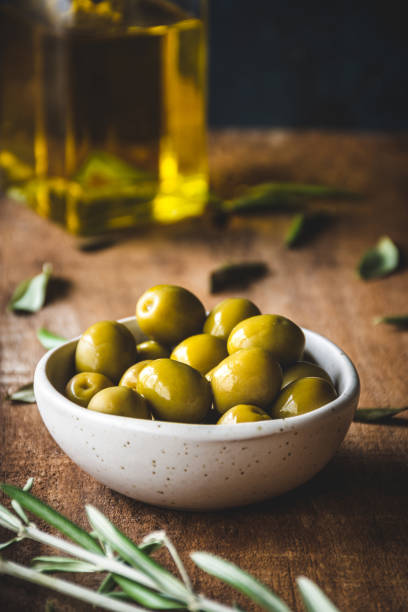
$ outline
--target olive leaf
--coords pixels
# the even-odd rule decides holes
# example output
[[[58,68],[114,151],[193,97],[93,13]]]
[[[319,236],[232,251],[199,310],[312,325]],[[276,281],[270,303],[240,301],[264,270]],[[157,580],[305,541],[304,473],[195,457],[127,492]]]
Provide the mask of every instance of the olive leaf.
[[[408,406],[400,408],[363,408],[357,410],[354,417],[354,421],[364,423],[372,423],[384,421],[394,416],[407,410]]]
[[[147,575],[152,582],[161,590],[165,592],[172,597],[179,597],[183,598],[188,592],[184,585],[169,572],[160,566],[147,555],[119,530],[98,510],[94,506],[87,505],[86,508],[88,519],[92,527],[100,536],[102,540],[108,542],[115,551],[130,565],[138,569]]]
[[[305,605],[307,612],[339,612],[338,608],[334,606],[334,605],[321,590],[317,585],[305,577],[301,576],[296,579],[296,582],[301,595],[302,600]]]
[[[106,594],[110,592],[115,588],[116,584],[115,580],[112,573],[108,573],[104,578],[97,589],[98,593],[104,593]]]
[[[120,591],[116,590],[117,591],[107,591],[105,594],[106,596],[111,598],[114,599],[125,600],[129,601],[131,599],[124,591]]]
[[[21,520],[17,517],[9,510],[0,503],[0,525],[7,529],[13,530],[18,533],[22,526]]]
[[[115,576],[115,580],[119,586],[123,589],[123,592],[130,598],[144,606],[149,610],[170,610],[174,609],[179,610],[181,606],[180,602],[171,599],[153,591],[122,576]]]
[[[34,482],[34,478],[33,477],[29,477],[25,485],[22,488],[23,491],[30,492],[30,491],[32,487]]]
[[[286,604],[269,589],[255,578],[235,565],[216,556],[205,552],[195,552],[190,555],[193,561],[202,569],[208,573],[220,579],[243,593],[270,612],[290,612]]]
[[[293,218],[291,223],[285,235],[284,241],[286,246],[291,247],[296,246],[300,237],[301,237],[304,231],[306,217],[304,213],[299,213]]]
[[[398,268],[400,256],[398,248],[388,236],[384,236],[377,242],[376,246],[366,251],[359,262],[357,270],[360,277],[365,280],[376,278],[381,278],[390,274]]]
[[[53,547],[64,552],[69,557],[38,557],[33,560],[33,567],[29,568],[6,560],[0,554],[0,573],[25,580],[114,612],[142,612],[147,609],[164,610],[175,609],[208,612],[244,612],[238,606],[230,607],[194,592],[189,581],[183,576],[184,585],[167,570],[150,558],[95,508],[86,505],[89,521],[104,543],[100,549],[93,536],[25,490],[32,486],[30,478],[23,489],[7,484],[0,485],[1,489],[16,502],[73,540],[75,544],[40,529],[33,523],[24,521],[0,504],[0,525],[18,535],[0,546],[0,550],[15,542],[21,541],[27,538]],[[207,553],[193,553],[192,558],[200,568],[231,585],[270,612],[290,612],[286,604],[267,587],[250,574],[231,563]],[[300,578],[297,584],[308,612],[338,612],[334,606],[317,586],[305,578]],[[49,571],[109,572],[96,591],[50,576]],[[154,532],[144,540],[146,548],[161,542],[169,549],[179,570],[181,562],[165,532]],[[143,608],[125,601],[130,599],[141,604]],[[16,512],[16,504],[12,506]]]
[[[24,523],[28,525],[29,524],[29,520],[23,509],[19,503],[15,500],[11,500],[11,505],[15,512],[23,522]]]
[[[408,329],[408,315],[390,315],[388,316],[382,316],[374,318],[373,322],[375,325],[380,324],[385,324],[392,325],[400,329]]]
[[[42,572],[70,572],[91,573],[100,571],[100,569],[94,565],[90,563],[67,557],[47,556],[40,556],[32,559],[31,564],[32,568]]]
[[[241,262],[239,263],[225,264],[212,271],[210,275],[210,291],[212,294],[220,292],[226,289],[237,287],[246,287],[254,281],[263,277],[268,273],[268,265],[264,262]]]
[[[308,213],[299,213],[293,218],[285,236],[285,245],[290,248],[296,247],[310,239],[328,224],[331,217],[326,212],[320,211],[322,212]]]
[[[65,343],[67,339],[59,335],[55,334],[51,332],[45,328],[40,328],[37,332],[37,337],[40,342],[45,349],[49,350],[58,347]]]
[[[31,512],[40,518],[47,521],[51,525],[56,528],[72,540],[86,549],[97,554],[101,554],[101,548],[94,539],[84,530],[27,491],[20,490],[19,488],[9,484],[0,483],[0,488],[9,496],[20,504],[27,510]]]
[[[161,548],[164,544],[163,533],[165,532],[160,532],[156,531],[145,536],[142,541],[138,546],[144,552],[149,555],[153,552]]]
[[[44,263],[41,273],[30,279],[21,282],[14,291],[12,296],[8,305],[9,310],[17,311],[36,312],[41,309],[44,304],[46,296],[47,286],[52,273],[52,265],[49,263]]]
[[[281,183],[269,182],[249,187],[240,197],[227,201],[222,204],[222,210],[227,213],[270,212],[303,210],[310,199],[349,199],[358,197],[357,194],[340,189],[319,185],[288,183]]]
[[[35,403],[36,399],[34,394],[33,383],[27,383],[19,388],[11,394],[7,396],[7,399],[14,402],[25,403]]]

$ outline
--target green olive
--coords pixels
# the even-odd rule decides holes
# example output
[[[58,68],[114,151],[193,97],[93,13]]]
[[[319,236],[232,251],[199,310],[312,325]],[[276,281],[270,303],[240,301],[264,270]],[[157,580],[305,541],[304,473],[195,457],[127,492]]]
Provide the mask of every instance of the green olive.
[[[288,367],[283,373],[282,389],[290,383],[298,379],[308,377],[317,377],[322,378],[332,383],[331,379],[325,370],[316,364],[309,362],[303,361],[299,361]]]
[[[130,388],[136,391],[136,387],[139,374],[144,367],[149,364],[153,360],[143,360],[131,366],[125,372],[121,378],[119,382],[119,386],[125,386]]]
[[[211,383],[215,406],[219,413],[223,414],[230,408],[239,404],[252,404],[264,408],[271,404],[281,388],[282,374],[279,363],[266,351],[257,347],[240,350],[225,358],[212,372]]]
[[[247,318],[260,314],[258,307],[249,300],[244,298],[227,298],[218,304],[212,309],[207,318],[204,325],[203,331],[210,334],[227,340],[230,333],[237,324]]]
[[[65,389],[66,395],[70,400],[83,407],[87,407],[89,402],[94,395],[104,388],[111,387],[113,384],[111,380],[102,374],[95,372],[81,372],[81,373],[74,375],[68,382]]]
[[[283,366],[288,365],[299,360],[303,352],[305,342],[305,338],[303,332],[295,323],[283,316],[279,315],[264,314],[252,317],[243,321],[234,327],[228,339],[227,347],[230,354],[236,351],[244,348],[259,347],[270,352],[273,357]]]
[[[138,357],[145,360],[150,360],[169,357],[170,352],[168,348],[154,340],[147,340],[137,345],[137,349]]]
[[[330,402],[336,398],[337,394],[332,384],[326,380],[318,377],[306,377],[294,381],[289,384],[282,390],[270,409],[273,418],[287,418],[307,413],[316,409]]]
[[[211,391],[209,383],[198,371],[183,363],[169,359],[159,359],[150,363],[140,372],[137,384],[137,391],[144,396],[151,406],[156,418],[160,420],[191,423],[198,423],[204,420],[211,406]]]
[[[253,422],[271,419],[270,415],[257,406],[248,404],[241,404],[234,406],[225,412],[218,421],[217,424],[234,424],[246,422]]]
[[[100,412],[107,414],[144,419],[150,419],[151,417],[146,400],[129,387],[121,386],[113,386],[99,391],[91,400],[88,406],[89,410]]]
[[[118,381],[125,370],[137,360],[135,339],[129,330],[123,324],[113,321],[102,321],[96,323],[87,329],[82,335],[78,342],[75,355],[75,362],[77,371],[82,372],[98,372],[104,374],[114,382]]]
[[[204,333],[189,337],[184,340],[174,348],[171,354],[171,359],[187,364],[196,369],[204,375],[228,355],[225,340],[209,334]]]
[[[198,298],[189,291],[179,286],[167,285],[157,285],[144,293],[137,302],[136,313],[138,324],[144,334],[165,345],[174,346],[184,339],[201,331],[205,317],[205,310]]]

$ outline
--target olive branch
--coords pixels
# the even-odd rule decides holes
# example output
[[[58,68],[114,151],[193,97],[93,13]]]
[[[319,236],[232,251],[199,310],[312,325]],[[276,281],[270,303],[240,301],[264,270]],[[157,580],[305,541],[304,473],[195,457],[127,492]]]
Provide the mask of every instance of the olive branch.
[[[84,508],[93,531],[88,532],[77,525],[30,493],[33,482],[32,477],[22,489],[8,484],[0,485],[3,492],[11,498],[12,511],[0,504],[0,525],[15,533],[14,537],[0,545],[0,551],[17,542],[30,539],[62,551],[66,556],[42,556],[33,558],[29,567],[6,560],[0,555],[0,573],[19,578],[100,607],[117,612],[135,612],[145,610],[186,610],[193,612],[245,612],[240,608],[224,605],[195,592],[181,559],[164,531],[156,531],[146,536],[139,545],[135,544],[113,524],[95,507],[88,505]],[[230,562],[205,552],[193,552],[190,556],[198,567],[233,587],[268,612],[290,612],[289,607],[265,585],[249,574]],[[339,612],[315,583],[305,577],[298,577],[296,583],[307,612]],[[50,575],[57,572],[106,573],[96,591]],[[151,558],[151,553],[164,546],[171,555],[179,574],[180,579]],[[31,513],[59,531],[71,541],[50,534],[38,528],[27,516],[26,511]]]

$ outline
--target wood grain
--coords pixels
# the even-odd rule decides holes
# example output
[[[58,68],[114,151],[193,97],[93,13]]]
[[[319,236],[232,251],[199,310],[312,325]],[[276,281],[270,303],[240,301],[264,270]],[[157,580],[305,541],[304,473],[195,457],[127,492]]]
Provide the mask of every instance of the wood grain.
[[[0,205],[1,300],[0,304],[1,396],[32,378],[34,367],[43,352],[34,333],[42,325],[62,335],[73,336],[97,320],[132,315],[137,298],[146,287],[161,282],[181,284],[195,292],[209,308],[232,291],[216,296],[209,295],[208,274],[215,267],[227,261],[262,260],[269,264],[270,275],[244,292],[265,312],[279,312],[335,341],[356,363],[362,382],[361,406],[402,406],[408,404],[408,334],[372,324],[373,316],[407,312],[408,281],[404,269],[382,281],[363,282],[356,277],[355,266],[362,252],[386,233],[408,253],[408,135],[228,130],[211,135],[211,173],[214,191],[226,196],[235,194],[242,185],[268,180],[319,182],[364,193],[362,202],[337,203],[335,223],[306,247],[287,251],[281,239],[291,219],[283,215],[233,219],[226,228],[217,228],[205,221],[130,233],[111,248],[90,254],[78,251],[75,239],[18,204],[2,199]],[[152,529],[165,528],[186,561],[197,589],[228,603],[235,597],[230,589],[196,569],[188,559],[190,550],[205,550],[224,556],[255,574],[279,593],[295,611],[302,609],[295,587],[295,577],[303,574],[319,583],[342,611],[402,611],[407,609],[408,532],[407,527],[407,420],[400,416],[390,425],[353,424],[342,447],[328,466],[309,483],[282,497],[246,508],[210,513],[189,513],[158,509],[124,497],[96,483],[68,459],[49,436],[34,405],[13,405],[3,399],[1,411],[1,479],[21,486],[30,475],[35,476],[34,493],[85,527],[84,503],[95,504],[136,542]],[[38,272],[43,261],[52,261],[57,277],[65,281],[63,295],[57,292],[37,315],[27,316],[6,312],[6,304],[17,282]],[[47,597],[57,602],[57,611],[86,610],[86,606],[12,579],[0,578],[0,610],[43,610]],[[28,542],[8,550],[4,556],[27,564],[33,555],[47,553],[44,547]],[[95,585],[95,577],[77,576],[80,583]],[[244,597],[237,597],[240,604],[248,607]]]

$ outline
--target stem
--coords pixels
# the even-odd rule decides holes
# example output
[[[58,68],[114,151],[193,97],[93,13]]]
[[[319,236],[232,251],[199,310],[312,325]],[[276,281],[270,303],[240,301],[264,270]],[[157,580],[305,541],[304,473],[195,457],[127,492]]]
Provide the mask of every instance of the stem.
[[[63,539],[39,530],[33,523],[23,527],[20,520],[17,525],[12,525],[4,520],[3,526],[18,534],[18,539],[24,539],[25,537],[63,551],[73,557],[87,561],[92,564],[98,569],[103,570],[126,577],[132,581],[148,587],[155,591],[161,592],[154,581],[138,570],[130,567],[112,558],[90,552]],[[115,600],[115,604],[121,603],[122,608],[114,607],[110,601],[106,602],[107,597],[98,593],[59,579],[51,577],[31,569],[3,560],[0,555],[0,572],[19,577],[86,601],[94,602],[102,607],[119,612],[135,611],[145,609],[135,606],[131,606]],[[173,545],[165,536],[164,541],[190,591],[190,597],[186,600],[180,600],[181,608],[186,607],[193,612],[200,610],[211,612],[236,612],[233,608],[220,604],[201,595],[195,595],[191,589],[191,585],[183,565]],[[89,597],[94,597],[102,598],[102,602],[94,600],[90,601]]]
[[[141,572],[118,561],[90,552],[60,538],[43,532],[32,524],[21,530],[21,535],[63,551],[72,556],[90,562],[98,568],[121,575],[133,581],[141,584],[157,591],[158,587],[150,578]]]
[[[112,600],[108,597],[100,594],[84,587],[79,586],[67,581],[52,577],[15,563],[0,559],[0,573],[23,579],[35,584],[42,586],[97,606],[116,612],[144,612],[146,608],[128,604],[116,599]]]
[[[183,563],[176,549],[170,540],[164,532],[163,536],[163,540],[169,552],[172,557],[175,564],[186,587],[190,593],[193,593],[192,585]]]

